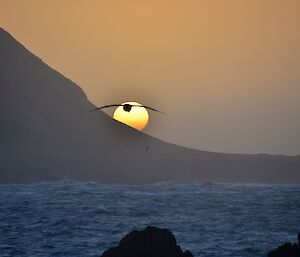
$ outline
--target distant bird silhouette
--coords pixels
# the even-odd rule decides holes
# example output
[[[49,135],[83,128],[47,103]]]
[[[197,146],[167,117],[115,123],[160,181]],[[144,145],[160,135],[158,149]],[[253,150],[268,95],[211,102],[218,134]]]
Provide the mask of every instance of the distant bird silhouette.
[[[148,106],[140,105],[131,104],[125,103],[127,104],[114,104],[102,106],[91,110],[89,111],[91,112],[99,110],[106,108],[113,107],[117,107],[122,106],[124,111],[129,112],[131,111],[132,107],[142,107],[153,111],[158,112],[162,114],[166,114],[158,110]]]

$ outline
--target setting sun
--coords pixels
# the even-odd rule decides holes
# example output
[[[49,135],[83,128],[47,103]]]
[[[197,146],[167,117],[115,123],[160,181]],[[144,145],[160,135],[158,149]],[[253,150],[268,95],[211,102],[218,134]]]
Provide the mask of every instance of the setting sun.
[[[119,106],[115,111],[113,117],[116,120],[134,128],[138,130],[143,130],[147,125],[149,120],[149,116],[148,112],[146,108],[142,107],[132,106],[131,110],[129,112],[124,110],[123,106]],[[134,105],[139,105],[141,106],[141,104],[136,102],[126,102],[121,105],[127,104]]]

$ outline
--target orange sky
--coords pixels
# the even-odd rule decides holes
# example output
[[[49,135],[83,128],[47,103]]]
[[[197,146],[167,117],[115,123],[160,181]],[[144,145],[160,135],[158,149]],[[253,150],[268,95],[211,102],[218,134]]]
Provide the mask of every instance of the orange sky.
[[[18,40],[47,63],[80,85],[94,104],[101,105],[134,100],[164,111],[168,115],[151,114],[149,125],[145,132],[167,141],[200,149],[225,152],[300,154],[300,1],[296,0],[206,0],[154,0],[148,1],[138,0],[74,1],[0,0],[0,26],[7,30]]]

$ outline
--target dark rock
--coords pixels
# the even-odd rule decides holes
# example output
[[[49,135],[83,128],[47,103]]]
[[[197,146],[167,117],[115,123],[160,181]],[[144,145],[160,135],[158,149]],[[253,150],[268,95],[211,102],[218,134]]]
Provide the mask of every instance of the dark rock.
[[[298,233],[298,244],[286,243],[280,246],[276,249],[268,253],[268,257],[300,257],[300,233]]]
[[[193,257],[193,254],[189,251],[183,252],[177,244],[174,236],[170,230],[166,229],[162,229],[154,227],[149,226],[141,231],[133,231],[128,234],[122,239],[117,247],[113,247],[105,251],[100,257]]]

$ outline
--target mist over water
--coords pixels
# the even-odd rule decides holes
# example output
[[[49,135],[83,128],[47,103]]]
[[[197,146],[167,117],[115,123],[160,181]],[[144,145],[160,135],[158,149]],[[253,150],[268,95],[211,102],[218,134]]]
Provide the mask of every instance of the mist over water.
[[[0,257],[13,256],[73,256],[98,256],[106,249],[117,244],[122,237],[133,229],[141,229],[148,225],[170,228],[175,235],[178,243],[184,250],[191,250],[195,256],[212,257],[241,257],[266,256],[267,252],[283,242],[290,241],[295,242],[300,220],[300,185],[212,184],[164,182],[138,186],[116,185],[104,185],[91,182],[82,183],[70,181],[60,181],[56,182],[46,182],[23,185],[0,185]]]

